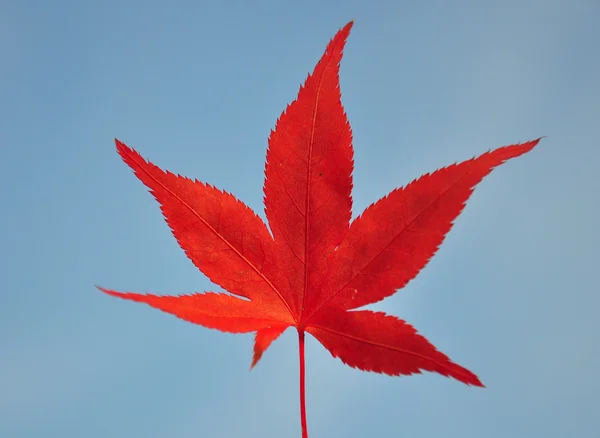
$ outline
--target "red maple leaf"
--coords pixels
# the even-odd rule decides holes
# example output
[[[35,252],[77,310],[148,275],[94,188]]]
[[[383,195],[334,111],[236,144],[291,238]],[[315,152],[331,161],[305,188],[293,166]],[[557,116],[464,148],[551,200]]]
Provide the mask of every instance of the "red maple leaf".
[[[301,416],[303,438],[307,436],[304,383],[304,332],[312,334],[333,355],[351,367],[392,375],[408,375],[425,371],[436,372],[470,385],[483,386],[476,375],[453,362],[406,322],[385,313],[354,309],[382,300],[403,287],[421,271],[436,252],[477,184],[497,166],[532,149],[540,140],[498,148],[472,159],[437,170],[393,191],[373,204],[351,223],[353,154],[351,129],[342,105],[339,83],[339,69],[343,48],[352,26],[351,21],[335,35],[312,73],[300,89],[297,99],[285,109],[270,137],[265,170],[264,194],[265,210],[270,229],[250,208],[230,194],[203,183],[164,171],[144,159],[135,150],[116,140],[118,153],[159,202],[165,218],[180,246],[198,269],[230,294],[210,292],[181,296],[165,296],[118,292],[101,288],[106,294],[146,304],[195,324],[232,333],[256,332],[252,367],[256,364],[269,345],[289,327],[296,327],[299,339]]]

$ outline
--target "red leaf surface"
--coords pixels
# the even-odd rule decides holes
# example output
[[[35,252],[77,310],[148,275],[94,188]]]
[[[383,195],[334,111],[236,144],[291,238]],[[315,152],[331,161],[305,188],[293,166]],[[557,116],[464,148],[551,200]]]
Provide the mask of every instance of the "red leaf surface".
[[[297,99],[287,107],[270,136],[265,169],[264,200],[269,227],[247,206],[230,194],[203,183],[167,172],[142,158],[135,150],[116,140],[117,149],[122,158],[155,197],[174,236],[193,264],[213,282],[231,294],[211,292],[180,296],[164,296],[118,292],[101,288],[107,294],[148,305],[193,323],[227,332],[256,332],[252,368],[271,344],[290,326],[297,328],[300,344],[301,413],[303,436],[307,437],[304,392],[304,332],[310,333],[335,357],[354,368],[393,375],[407,375],[428,371],[451,377],[468,385],[483,386],[476,375],[453,362],[406,322],[383,313],[355,309],[384,299],[403,287],[422,270],[438,249],[478,183],[497,166],[532,149],[539,140],[499,148],[458,164],[454,164],[423,176],[374,203],[351,223],[353,154],[351,129],[341,102],[339,70],[343,50],[352,25],[351,21],[335,35],[312,73],[300,89]]]

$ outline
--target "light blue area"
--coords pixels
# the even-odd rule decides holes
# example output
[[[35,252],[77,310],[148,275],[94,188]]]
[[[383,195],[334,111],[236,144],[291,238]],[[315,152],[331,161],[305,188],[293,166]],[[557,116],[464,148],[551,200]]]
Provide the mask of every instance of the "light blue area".
[[[593,0],[476,2],[322,1],[105,1],[101,2],[4,0],[0,5],[0,146],[1,150],[0,257],[0,438],[205,437],[299,437],[297,341],[293,330],[284,333],[250,374],[252,337],[221,334],[189,324],[148,307],[107,297],[92,287],[95,283],[120,290],[176,294],[216,289],[187,259],[171,235],[153,198],[116,155],[112,137],[120,138],[160,166],[231,191],[261,214],[264,157],[269,131],[338,28],[355,18],[341,70],[343,99],[356,139],[355,215],[379,197],[423,173],[502,145],[547,136],[536,150],[497,169],[479,187],[439,253],[419,277],[391,299],[377,306],[410,322],[454,360],[479,374],[488,389],[471,388],[433,374],[396,378],[356,371],[335,360],[311,337],[306,348],[309,437],[597,438],[600,431],[600,368],[598,258],[600,211],[599,143],[600,113],[600,4]]]

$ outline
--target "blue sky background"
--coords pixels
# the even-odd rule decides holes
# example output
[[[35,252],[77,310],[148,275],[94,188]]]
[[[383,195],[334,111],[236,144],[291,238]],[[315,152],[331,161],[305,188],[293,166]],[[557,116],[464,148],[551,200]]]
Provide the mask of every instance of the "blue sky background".
[[[254,371],[250,372],[252,335],[228,335],[189,324],[148,307],[107,297],[92,287],[96,283],[116,289],[178,294],[215,289],[178,248],[152,197],[117,156],[112,137],[118,137],[164,168],[211,183],[236,194],[264,217],[262,201],[263,169],[268,133],[336,31],[350,19],[356,19],[341,69],[343,101],[353,127],[356,153],[354,215],[387,192],[429,171],[502,145],[548,136],[534,151],[499,168],[481,184],[440,251],[420,276],[395,296],[376,306],[411,322],[440,349],[479,375],[488,389],[475,389],[433,374],[397,378],[356,371],[335,360],[311,337],[306,348],[309,437],[599,437],[600,365],[598,270],[600,79],[600,4],[595,0],[412,2],[376,1],[154,1],[108,0],[104,2],[5,0],[0,3],[0,147],[2,151],[0,237],[0,436],[9,438],[202,437],[299,437],[297,339],[290,329],[274,344]]]

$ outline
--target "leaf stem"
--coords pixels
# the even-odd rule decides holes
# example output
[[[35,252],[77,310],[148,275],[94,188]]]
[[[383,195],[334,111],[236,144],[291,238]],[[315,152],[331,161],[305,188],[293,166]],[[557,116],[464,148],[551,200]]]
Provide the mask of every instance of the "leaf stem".
[[[305,333],[303,329],[298,328],[299,350],[300,372],[300,408],[302,431],[302,438],[308,438],[306,411],[305,383],[305,339]]]

